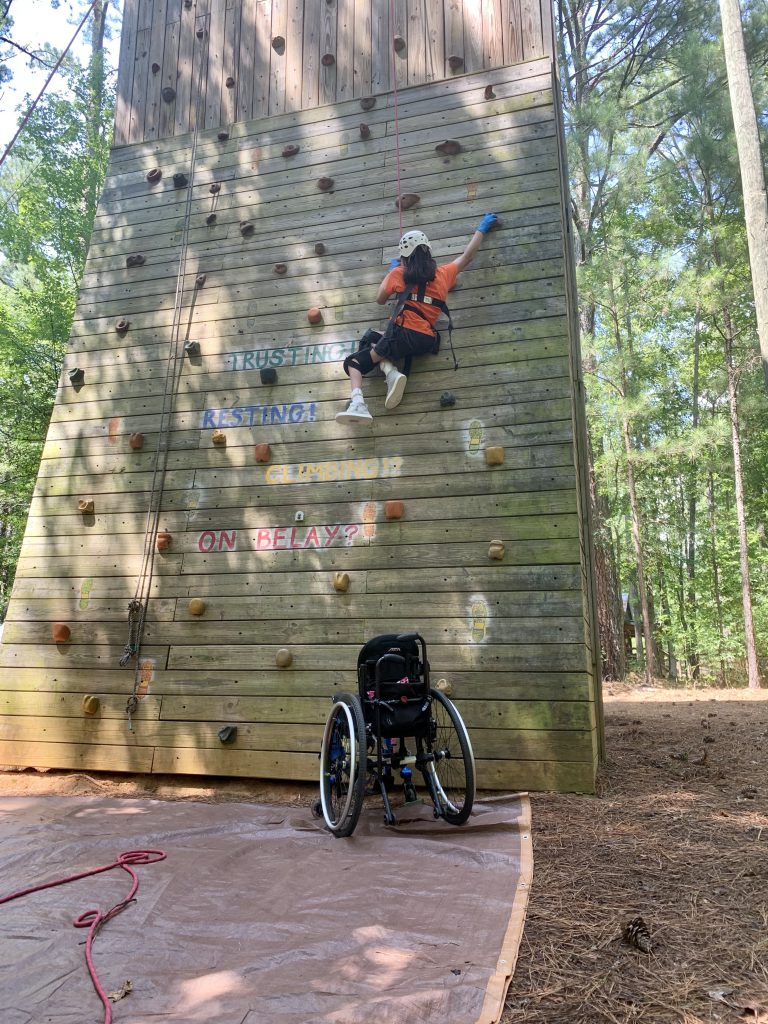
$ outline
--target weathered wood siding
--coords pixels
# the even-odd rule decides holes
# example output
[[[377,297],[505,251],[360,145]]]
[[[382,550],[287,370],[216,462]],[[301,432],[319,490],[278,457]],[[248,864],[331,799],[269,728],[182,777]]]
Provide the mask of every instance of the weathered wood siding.
[[[422,196],[403,224],[427,230],[439,261],[458,255],[484,211],[494,209],[503,219],[451,297],[461,369],[454,373],[447,343],[438,356],[418,360],[400,408],[386,414],[382,377],[367,381],[374,427],[341,427],[333,421],[348,392],[338,361],[367,327],[382,323],[373,298],[399,237],[393,97],[385,94],[365,113],[357,99],[233,124],[225,142],[215,128],[194,135],[168,137],[115,149],[100,204],[66,363],[45,449],[0,653],[0,763],[311,779],[331,693],[353,687],[360,643],[377,632],[418,628],[429,641],[434,678],[447,677],[473,737],[481,786],[591,790],[597,746],[588,568],[577,432],[578,371],[569,334],[561,146],[553,100],[551,61],[547,58],[400,91],[399,118],[403,190]],[[126,609],[140,570],[171,339],[188,189],[172,187],[174,172],[189,174],[192,184],[180,337],[200,341],[201,356],[185,358],[173,410],[160,527],[173,535],[171,550],[156,559],[142,658],[147,686],[129,732],[124,711],[134,672],[117,667],[127,636]],[[69,623],[72,642],[56,646],[50,637],[52,622]],[[224,724],[238,724],[237,742],[225,748],[216,736]],[[434,148],[448,138],[460,141],[464,152],[447,158]],[[385,501],[404,501],[404,518],[386,521]],[[489,559],[489,542],[498,537],[507,547],[503,562]],[[271,463],[256,464],[253,443],[271,444]],[[484,450],[503,446],[504,464],[487,466]],[[139,430],[147,437],[143,451],[131,451],[128,435]],[[350,573],[346,595],[332,587],[336,571]],[[279,647],[292,650],[292,667],[275,667]],[[86,694],[100,697],[98,715],[83,714]],[[275,366],[278,383],[262,385],[259,369]],[[188,612],[193,596],[208,603],[201,619]],[[126,270],[126,255],[144,253],[145,265]],[[322,308],[322,325],[306,322],[310,306]],[[67,376],[76,366],[86,374],[77,390]],[[213,447],[213,428],[226,431],[226,447]],[[81,498],[94,499],[92,516],[76,510]],[[446,389],[457,396],[454,408],[440,407]],[[123,339],[114,330],[120,317],[131,321]],[[334,179],[331,192],[318,191],[320,176]],[[163,170],[158,185],[145,180],[154,166]],[[254,224],[253,236],[241,236],[241,221]]]
[[[402,87],[453,79],[459,75],[553,55],[551,0],[244,0],[242,0],[125,0],[118,84],[115,145],[185,134],[198,125],[207,129],[228,126],[233,122],[310,108]]]

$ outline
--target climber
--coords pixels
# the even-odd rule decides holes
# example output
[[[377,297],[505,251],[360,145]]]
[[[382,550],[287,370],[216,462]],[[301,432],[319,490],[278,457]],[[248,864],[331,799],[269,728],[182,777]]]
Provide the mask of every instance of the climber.
[[[379,287],[375,301],[382,306],[393,297],[398,299],[384,334],[369,329],[361,340],[359,350],[345,359],[343,366],[351,385],[351,399],[347,409],[335,415],[338,423],[371,423],[373,418],[365,403],[362,391],[362,378],[379,365],[385,376],[387,385],[385,409],[398,407],[404,393],[407,377],[393,363],[405,359],[408,363],[412,356],[438,353],[441,338],[434,325],[442,312],[447,312],[446,298],[461,271],[470,263],[480,246],[484,235],[497,224],[496,213],[487,213],[483,217],[463,253],[453,261],[438,266],[432,256],[430,243],[423,231],[413,230],[405,233],[399,241],[400,258],[393,258],[387,275]]]

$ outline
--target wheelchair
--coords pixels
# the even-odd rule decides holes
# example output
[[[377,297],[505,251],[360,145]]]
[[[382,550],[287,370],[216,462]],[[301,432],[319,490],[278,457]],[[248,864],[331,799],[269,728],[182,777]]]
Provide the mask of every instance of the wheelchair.
[[[417,633],[379,635],[363,645],[357,660],[358,692],[334,694],[324,730],[320,755],[320,799],[312,806],[316,817],[322,816],[329,831],[336,837],[351,836],[357,824],[366,794],[381,792],[387,825],[396,824],[389,793],[400,785],[406,803],[417,800],[414,772],[420,773],[436,817],[456,826],[467,822],[475,797],[475,763],[469,736],[457,708],[441,691],[431,688],[425,640]]]

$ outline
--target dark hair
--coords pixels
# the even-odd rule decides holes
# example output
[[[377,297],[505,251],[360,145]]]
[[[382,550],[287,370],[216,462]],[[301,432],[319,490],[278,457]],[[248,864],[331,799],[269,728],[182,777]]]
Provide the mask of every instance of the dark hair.
[[[404,276],[406,285],[415,285],[426,284],[434,280],[436,275],[437,265],[428,248],[423,245],[419,245],[414,250],[405,260]]]

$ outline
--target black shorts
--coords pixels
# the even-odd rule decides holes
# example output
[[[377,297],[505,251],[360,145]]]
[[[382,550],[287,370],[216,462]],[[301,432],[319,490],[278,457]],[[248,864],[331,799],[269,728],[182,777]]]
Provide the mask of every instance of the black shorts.
[[[382,338],[375,343],[375,349],[379,356],[391,360],[400,360],[408,356],[418,356],[428,354],[435,354],[439,351],[440,343],[439,335],[430,335],[405,328],[394,323]]]

